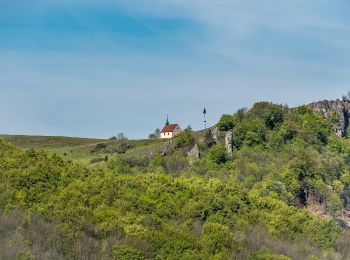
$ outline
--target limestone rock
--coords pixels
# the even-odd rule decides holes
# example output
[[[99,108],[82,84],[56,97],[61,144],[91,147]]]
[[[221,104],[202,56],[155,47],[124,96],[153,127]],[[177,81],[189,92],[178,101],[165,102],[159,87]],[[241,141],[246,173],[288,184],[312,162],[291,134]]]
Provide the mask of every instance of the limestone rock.
[[[198,147],[196,143],[195,146],[189,151],[187,155],[188,155],[188,157],[200,158],[200,152]]]
[[[165,156],[170,153],[171,150],[173,145],[173,141],[172,140],[168,140],[170,141],[165,142],[162,149],[162,155]]]
[[[220,132],[218,128],[219,127],[215,127],[212,131],[212,134],[215,141],[217,144],[219,142]]]
[[[231,129],[230,131],[228,131],[225,137],[225,144],[227,152],[228,155],[232,155],[233,151],[233,133]]]

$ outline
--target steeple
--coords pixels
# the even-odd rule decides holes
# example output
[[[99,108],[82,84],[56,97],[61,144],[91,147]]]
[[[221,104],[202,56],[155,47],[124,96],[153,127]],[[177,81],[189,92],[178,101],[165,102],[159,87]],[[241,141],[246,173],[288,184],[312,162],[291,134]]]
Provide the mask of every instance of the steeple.
[[[168,114],[167,116],[166,125],[170,125],[169,124]]]

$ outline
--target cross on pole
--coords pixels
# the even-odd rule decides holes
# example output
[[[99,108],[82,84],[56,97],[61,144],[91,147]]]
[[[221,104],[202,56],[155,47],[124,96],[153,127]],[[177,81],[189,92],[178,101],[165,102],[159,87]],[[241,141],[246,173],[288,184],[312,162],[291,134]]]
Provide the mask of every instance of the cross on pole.
[[[205,129],[207,129],[207,125],[206,116],[206,112],[207,114],[206,108],[204,108],[203,113],[204,117],[204,121]]]

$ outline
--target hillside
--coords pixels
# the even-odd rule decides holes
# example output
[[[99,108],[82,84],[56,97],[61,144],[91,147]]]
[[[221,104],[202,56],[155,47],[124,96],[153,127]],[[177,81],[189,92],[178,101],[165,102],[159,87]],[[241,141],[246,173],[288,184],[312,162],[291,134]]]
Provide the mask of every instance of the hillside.
[[[321,103],[292,109],[279,105],[261,101],[248,110],[242,109],[231,115],[223,115],[215,127],[199,133],[187,129],[171,141],[153,140],[130,141],[126,140],[67,139],[47,137],[2,137],[21,148],[0,141],[0,235],[0,259],[228,259],[349,259],[350,245],[350,142],[347,138],[347,122],[338,106],[329,105],[326,112],[322,107]],[[345,122],[342,136],[336,129]]]
[[[162,140],[116,140],[106,139],[84,138],[71,137],[49,136],[39,136],[17,135],[0,135],[0,140],[10,143],[24,150],[31,149],[42,149],[49,153],[55,153],[67,160],[72,160],[92,164],[104,160],[106,156],[113,158],[116,155],[124,154],[126,156],[141,156],[153,149],[158,150],[163,142]]]

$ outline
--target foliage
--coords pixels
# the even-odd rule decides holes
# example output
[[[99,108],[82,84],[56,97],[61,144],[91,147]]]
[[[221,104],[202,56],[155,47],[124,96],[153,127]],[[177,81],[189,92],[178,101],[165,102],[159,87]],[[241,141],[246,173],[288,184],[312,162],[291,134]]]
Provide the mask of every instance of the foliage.
[[[189,127],[175,137],[175,143],[177,148],[192,148],[192,147],[195,143],[195,139],[193,135],[192,129]]]
[[[115,259],[120,260],[129,260],[131,259],[136,260],[140,260],[144,259],[141,252],[137,249],[134,248],[127,245],[117,245],[113,250],[113,255]]]
[[[234,128],[233,135],[233,143],[234,147],[239,148],[241,148],[243,145],[252,146],[265,143],[267,130],[265,125],[262,119],[258,118],[253,118],[251,119],[247,119],[243,121],[237,126]]]
[[[248,111],[248,117],[255,118],[259,118],[263,120],[267,128],[272,129],[274,128],[283,122],[286,113],[286,109],[281,105],[277,105],[272,103],[266,102],[261,102],[254,104],[254,106]]]
[[[235,119],[233,115],[224,114],[226,115],[222,115],[217,125],[220,131],[227,131],[233,129],[233,128],[235,125]]]
[[[305,143],[313,145],[320,145],[327,144],[328,140],[331,130],[331,126],[329,122],[323,117],[319,114],[314,113],[312,110],[306,107],[300,107],[293,113],[289,113],[279,132],[280,137],[284,143],[297,139]]]
[[[334,220],[340,218],[342,212],[350,209],[350,142],[336,137],[331,131],[332,118],[326,118],[305,107],[289,110],[282,106],[263,102],[255,104],[250,111],[243,110],[222,120],[235,123],[221,129],[233,129],[234,153],[229,159],[222,139],[215,145],[208,131],[206,136],[194,133],[188,128],[174,139],[175,148],[165,155],[155,148],[164,145],[151,140],[138,143],[123,154],[110,154],[107,161],[104,153],[113,145],[124,143],[114,139],[97,152],[101,162],[95,165],[88,165],[65,160],[56,154],[32,149],[23,151],[0,141],[0,258],[9,259],[23,258],[36,259],[230,259],[322,259],[349,258],[349,233],[341,230]],[[196,163],[190,165],[184,151],[193,147],[194,143],[198,144],[203,155]],[[327,217],[318,217],[312,206],[318,206]],[[89,148],[96,147],[100,140]]]
[[[212,130],[209,128],[206,132],[204,138],[204,142],[206,146],[207,147],[209,148],[216,144],[216,142],[213,135]]]
[[[218,144],[214,146],[208,151],[208,153],[209,159],[218,164],[221,164],[226,162],[227,160],[227,156],[225,148],[222,144]]]

